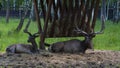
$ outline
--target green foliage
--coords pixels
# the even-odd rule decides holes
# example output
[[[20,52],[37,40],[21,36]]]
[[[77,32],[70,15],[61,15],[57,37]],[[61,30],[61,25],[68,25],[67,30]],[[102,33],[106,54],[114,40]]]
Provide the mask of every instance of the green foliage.
[[[27,23],[28,19],[26,19],[24,25],[22,29],[19,33],[14,32],[14,31],[19,23],[19,21],[21,20],[17,19],[10,18],[10,23],[6,24],[8,23],[5,23],[5,18],[0,18],[0,51],[5,51],[6,47],[12,44],[25,43],[25,44],[27,43],[28,35],[23,32],[24,27],[25,29],[25,24]],[[120,29],[119,31],[120,27],[120,23],[118,24],[114,24],[110,21],[107,21],[106,24],[106,29],[105,29],[103,34],[96,35],[96,36],[93,40],[94,45],[95,49],[106,50],[120,50]],[[65,37],[61,38],[48,38],[44,41],[47,43],[51,43],[50,44],[55,42],[68,40],[71,39],[75,39],[76,37],[69,38],[68,36],[67,38]],[[37,27],[36,22],[33,22],[30,24],[29,31],[33,33],[37,32]],[[100,22],[99,20],[95,23],[97,23],[96,26],[96,30],[97,32],[100,28]],[[77,37],[77,39],[83,39],[85,38]],[[38,44],[39,41],[39,38],[36,39]]]

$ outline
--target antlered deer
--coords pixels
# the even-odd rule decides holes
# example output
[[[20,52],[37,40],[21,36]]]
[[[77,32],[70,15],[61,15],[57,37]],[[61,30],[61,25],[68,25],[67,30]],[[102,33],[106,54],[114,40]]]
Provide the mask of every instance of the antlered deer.
[[[28,42],[31,42],[32,44],[33,45],[27,44],[14,44],[7,47],[6,52],[9,53],[28,53],[29,54],[38,52],[37,45],[35,41],[35,38],[39,36],[38,33],[33,34],[33,35],[29,32],[27,31],[23,31],[29,34]]]
[[[59,42],[55,43],[50,46],[49,49],[50,52],[55,52],[55,53],[59,52],[72,53],[77,53],[82,52],[80,53],[85,53],[85,50],[89,48],[92,49],[92,45],[93,46],[91,42],[89,41],[83,40],[83,41],[75,39],[70,40],[61,42]]]
[[[75,39],[70,40],[61,42],[54,43],[47,49],[51,52],[55,52],[55,53],[59,52],[72,53],[81,53],[79,52],[84,53],[86,53],[84,52],[88,49],[93,49],[92,38],[91,36],[85,36],[85,39],[83,41]]]
[[[86,53],[84,52],[88,49],[93,49],[93,45],[92,42],[93,36],[94,38],[96,34],[100,34],[103,33],[104,27],[105,29],[104,22],[105,21],[102,21],[101,30],[99,32],[95,32],[91,31],[91,33],[86,33],[88,32],[83,31],[76,26],[76,30],[75,31],[85,37],[85,39],[83,41],[75,39],[61,42],[59,42],[51,44],[49,48],[47,49],[51,52],[58,53],[58,52],[71,53]]]

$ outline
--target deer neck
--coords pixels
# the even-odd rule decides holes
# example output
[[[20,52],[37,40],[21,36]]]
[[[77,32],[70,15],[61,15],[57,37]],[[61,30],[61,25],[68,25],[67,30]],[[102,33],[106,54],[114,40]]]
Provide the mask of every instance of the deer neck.
[[[85,50],[89,48],[90,49],[92,49],[92,39],[84,38],[86,39],[82,41],[82,46],[83,46]]]
[[[32,38],[31,42],[33,50],[37,51],[37,44],[34,38],[33,40]]]

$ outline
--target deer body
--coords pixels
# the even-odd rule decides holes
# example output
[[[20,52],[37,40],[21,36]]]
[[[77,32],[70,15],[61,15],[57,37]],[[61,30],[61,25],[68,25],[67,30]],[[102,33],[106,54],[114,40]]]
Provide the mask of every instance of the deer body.
[[[38,51],[37,46],[37,42],[36,44],[35,38],[39,36],[38,35],[37,33],[33,34],[31,34],[31,33],[26,31],[26,33],[30,34],[29,35],[28,42],[29,42],[33,45],[27,44],[14,44],[7,47],[6,52],[9,53],[27,53],[29,54],[33,53],[37,53]]]
[[[8,46],[6,50],[7,53],[23,53],[32,54],[33,52],[32,45],[26,44],[14,44],[9,46]]]
[[[53,43],[48,49],[50,52],[55,52],[55,53],[59,52],[70,53],[85,53],[85,52],[88,48],[92,49],[92,44],[91,40],[87,39],[83,40],[83,41],[75,39],[71,39],[73,40],[70,40],[62,42]]]

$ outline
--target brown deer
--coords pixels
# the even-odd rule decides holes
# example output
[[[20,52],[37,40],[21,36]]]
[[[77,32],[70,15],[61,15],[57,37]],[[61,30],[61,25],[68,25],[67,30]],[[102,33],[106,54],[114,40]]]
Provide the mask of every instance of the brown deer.
[[[31,42],[32,45],[28,44],[14,44],[7,47],[6,50],[7,53],[28,53],[29,54],[38,52],[37,45],[36,41],[35,43],[35,38],[39,36],[38,33],[33,34],[33,35],[29,32],[25,30],[24,31],[24,32],[29,34],[28,42]]]
[[[93,45],[92,42],[93,36],[94,38],[96,34],[100,34],[103,33],[104,28],[105,28],[104,24],[104,20],[102,20],[101,30],[99,32],[95,32],[91,31],[90,33],[84,32],[86,31],[83,31],[76,26],[76,30],[73,30],[76,32],[81,35],[85,37],[85,39],[81,41],[82,40],[79,40],[75,39],[61,42],[59,42],[51,44],[49,48],[47,49],[51,52],[56,53],[62,52],[67,53],[86,53],[84,52],[88,49],[93,49]]]

